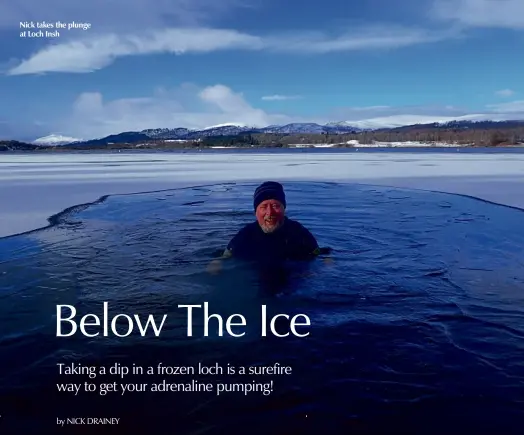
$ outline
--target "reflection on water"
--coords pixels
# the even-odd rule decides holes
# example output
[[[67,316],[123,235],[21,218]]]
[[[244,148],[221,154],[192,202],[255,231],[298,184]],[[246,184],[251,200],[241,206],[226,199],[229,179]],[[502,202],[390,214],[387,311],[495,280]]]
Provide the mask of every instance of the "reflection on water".
[[[463,197],[406,190],[327,183],[286,183],[289,216],[298,219],[315,234],[321,246],[334,248],[331,254],[308,263],[288,264],[270,271],[229,259],[217,275],[208,273],[207,266],[240,227],[254,219],[251,207],[254,185],[225,184],[141,194],[108,197],[100,203],[62,215],[54,227],[28,235],[0,240],[0,346],[5,357],[0,360],[2,414],[22,432],[56,424],[56,417],[79,414],[122,418],[121,428],[150,428],[161,434],[160,422],[178,433],[208,433],[222,430],[238,433],[291,433],[291,427],[299,433],[353,432],[366,433],[417,430],[421,433],[468,431],[516,432],[524,417],[524,288],[522,212]],[[56,363],[68,361],[149,365],[189,365],[204,361],[232,366],[279,363],[293,367],[293,375],[267,378],[274,381],[272,395],[147,393],[115,397],[71,396],[55,393]],[[122,313],[143,317],[168,315],[159,337],[134,335],[123,339],[113,336],[56,338],[56,304],[73,304],[79,316],[89,313],[103,315],[102,302],[108,302],[110,316]],[[217,336],[217,323],[212,321],[206,338],[201,310],[195,313],[193,337],[187,337],[187,312],[178,305],[209,303],[210,312],[222,315],[242,314],[247,320],[244,337]],[[268,316],[306,314],[311,320],[308,338],[261,336],[261,305],[267,305]],[[254,381],[240,375],[230,377],[240,382]],[[277,330],[286,331],[287,323],[277,321]]]

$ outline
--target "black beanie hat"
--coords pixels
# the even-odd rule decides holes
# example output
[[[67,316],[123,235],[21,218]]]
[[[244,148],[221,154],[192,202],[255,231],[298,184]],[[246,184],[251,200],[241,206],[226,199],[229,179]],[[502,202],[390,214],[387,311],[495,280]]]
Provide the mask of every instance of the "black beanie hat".
[[[286,202],[285,193],[283,187],[280,183],[272,181],[268,181],[263,183],[255,190],[253,202],[254,202],[254,209],[256,210],[259,204],[264,201],[270,199],[279,200],[286,208]]]

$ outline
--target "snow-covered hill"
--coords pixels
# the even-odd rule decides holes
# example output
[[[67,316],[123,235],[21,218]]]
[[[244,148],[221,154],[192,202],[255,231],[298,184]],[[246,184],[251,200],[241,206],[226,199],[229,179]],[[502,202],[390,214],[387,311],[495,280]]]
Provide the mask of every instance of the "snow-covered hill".
[[[75,142],[80,142],[83,140],[77,138],[60,135],[51,134],[47,136],[39,138],[33,141],[33,144],[38,145],[62,145],[69,144]]]
[[[450,128],[457,129],[480,128],[484,129],[513,128],[524,126],[524,121],[496,121],[484,120],[480,118],[471,120],[460,118],[455,119],[447,118],[436,119],[432,117],[405,115],[376,118],[363,121],[349,121],[331,122],[324,125],[313,123],[294,123],[283,125],[272,125],[260,128],[234,123],[223,124],[212,126],[199,130],[193,130],[181,127],[171,128],[157,128],[138,131],[119,132],[105,137],[85,141],[77,138],[51,134],[51,135],[34,140],[33,145],[64,145],[73,143],[92,144],[103,144],[126,143],[154,140],[198,140],[210,137],[268,133],[279,134],[331,134],[357,133],[365,131],[385,130],[404,131],[415,129],[443,129]]]

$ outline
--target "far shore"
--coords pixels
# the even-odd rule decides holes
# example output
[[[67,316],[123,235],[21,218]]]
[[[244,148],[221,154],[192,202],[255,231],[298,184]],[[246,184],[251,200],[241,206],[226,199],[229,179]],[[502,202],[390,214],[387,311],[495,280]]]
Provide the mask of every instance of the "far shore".
[[[312,129],[310,124],[303,129],[291,124],[281,129],[264,131],[231,129],[223,126],[213,130],[191,131],[184,129],[160,129],[122,132],[94,139],[72,141],[73,137],[54,135],[40,138],[30,143],[0,138],[0,151],[63,152],[77,151],[130,150],[146,149],[152,151],[226,149],[259,149],[263,150],[279,148],[287,149],[304,148],[349,148],[353,150],[377,148],[495,148],[522,147],[524,143],[524,121],[511,121],[495,122],[486,122],[454,122],[443,124],[417,124],[397,127],[368,130],[351,129],[347,131],[324,127]]]
[[[100,152],[109,151],[113,152],[126,151],[191,151],[214,150],[244,150],[249,149],[264,150],[287,149],[346,149],[351,150],[389,148],[488,148],[492,149],[519,148],[524,147],[524,143],[506,143],[495,145],[464,144],[441,142],[415,142],[411,141],[399,142],[376,142],[371,144],[349,143],[338,143],[334,144],[320,143],[307,143],[268,145],[237,144],[233,145],[205,145],[193,142],[185,144],[179,142],[175,144],[167,142],[159,143],[126,143],[102,145],[64,145],[42,146],[25,144],[21,145],[12,145],[0,144],[0,152],[35,153],[57,153],[85,151],[96,151]]]

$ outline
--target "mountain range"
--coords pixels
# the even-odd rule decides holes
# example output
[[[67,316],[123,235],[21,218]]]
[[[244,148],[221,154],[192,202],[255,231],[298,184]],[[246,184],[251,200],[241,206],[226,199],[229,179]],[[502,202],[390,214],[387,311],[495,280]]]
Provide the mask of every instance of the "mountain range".
[[[330,123],[323,125],[312,123],[295,123],[283,125],[275,125],[259,128],[236,124],[224,124],[199,130],[193,130],[181,127],[175,128],[161,128],[122,132],[100,138],[83,140],[57,135],[46,136],[33,141],[33,145],[97,145],[117,143],[125,143],[144,142],[153,140],[194,141],[208,137],[223,136],[236,136],[244,134],[262,134],[266,133],[279,134],[324,134],[328,135],[361,133],[367,131],[381,132],[382,131],[403,132],[417,130],[436,130],[499,129],[517,128],[524,127],[524,121],[520,120],[510,121],[465,121],[461,120],[442,123],[418,124],[408,125],[390,128],[359,128],[344,121]]]

